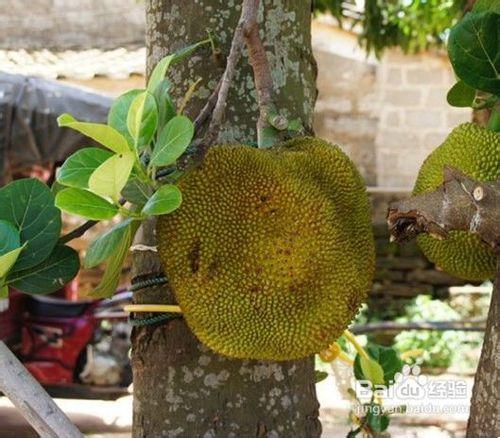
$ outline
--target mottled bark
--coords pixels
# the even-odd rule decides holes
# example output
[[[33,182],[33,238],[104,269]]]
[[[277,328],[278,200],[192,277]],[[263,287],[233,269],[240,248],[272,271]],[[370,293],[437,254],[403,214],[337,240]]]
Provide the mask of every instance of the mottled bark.
[[[467,431],[467,438],[498,438],[500,435],[500,257],[497,258],[496,280],[489,311],[482,352],[475,378],[470,414]]]
[[[199,343],[181,318],[165,324],[133,330],[134,401],[134,437],[178,436],[183,437],[318,437],[321,431],[314,382],[314,364],[312,358],[281,363],[229,359],[215,354]],[[218,84],[224,68],[224,57],[228,54],[233,32],[241,11],[240,1],[222,0],[148,0],[147,5],[148,70],[164,55],[186,45],[205,38],[207,29],[218,38],[222,57],[213,57],[207,47],[170,73],[175,97],[179,99],[190,84],[201,77],[201,85],[188,105],[187,113],[194,118]],[[315,84],[316,70],[310,43],[310,0],[265,0],[260,15],[263,39],[270,62],[278,106],[288,118],[300,117],[305,127],[310,131],[316,92]],[[226,117],[219,135],[221,141],[256,143],[256,123],[259,113],[251,70],[245,49],[227,101]],[[162,271],[155,251],[134,251],[134,274],[140,279]],[[164,286],[141,291],[135,301],[143,303],[172,303],[174,297]],[[155,246],[153,227],[150,223],[144,230],[142,243]]]

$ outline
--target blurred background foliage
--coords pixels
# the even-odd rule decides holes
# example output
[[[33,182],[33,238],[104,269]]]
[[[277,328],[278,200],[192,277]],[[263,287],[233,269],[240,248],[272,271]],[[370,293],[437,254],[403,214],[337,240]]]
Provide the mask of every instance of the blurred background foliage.
[[[319,0],[314,0],[314,9],[316,13],[330,12],[343,28],[351,29],[358,33],[360,45],[368,52],[380,57],[384,50],[391,47],[401,47],[404,52],[411,54],[430,49],[442,47],[445,43],[448,31],[470,7],[470,1],[463,0]]]

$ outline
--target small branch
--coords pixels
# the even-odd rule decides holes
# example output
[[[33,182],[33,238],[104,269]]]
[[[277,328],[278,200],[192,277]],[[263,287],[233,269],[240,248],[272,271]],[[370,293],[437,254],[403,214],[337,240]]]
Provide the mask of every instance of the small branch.
[[[198,146],[197,151],[197,157],[201,162],[209,147],[217,141],[218,135],[223,121],[230,87],[236,72],[236,67],[240,59],[243,45],[243,11],[235,31],[227,60],[226,67],[219,85],[214,92],[217,98],[213,109],[211,121],[206,134],[204,138]],[[210,112],[210,102],[215,99],[214,93],[207,103],[206,108],[199,114],[206,118]]]
[[[472,179],[452,167],[444,167],[444,183],[434,191],[393,203],[389,207],[387,219],[392,240],[403,242],[409,241],[421,233],[427,233],[441,239],[445,238],[450,230],[461,230],[475,233],[498,254],[500,250],[500,182],[479,182]]]
[[[84,223],[78,227],[66,234],[60,237],[59,244],[65,244],[84,235],[86,231],[90,229],[100,222],[100,221],[89,220]],[[120,206],[123,206],[127,201],[122,197],[119,201]]]
[[[98,223],[98,221],[89,220],[65,235],[61,236],[58,243],[63,244],[67,243],[70,241],[78,238],[83,236],[86,232]]]
[[[253,69],[255,86],[257,91],[260,114],[257,124],[258,140],[259,147],[267,147],[272,146],[276,139],[276,135],[269,135],[274,132],[274,127],[278,128],[285,129],[288,124],[278,113],[274,104],[273,97],[273,83],[270,68],[265,49],[259,35],[258,12],[260,0],[244,0],[242,8],[243,33],[248,52],[249,61]],[[269,124],[272,119],[274,121],[273,125]]]
[[[217,101],[220,89],[221,89],[222,79],[221,79],[207,101],[205,105],[199,113],[194,122],[194,135],[196,136],[199,132],[204,123],[206,122],[212,113]]]

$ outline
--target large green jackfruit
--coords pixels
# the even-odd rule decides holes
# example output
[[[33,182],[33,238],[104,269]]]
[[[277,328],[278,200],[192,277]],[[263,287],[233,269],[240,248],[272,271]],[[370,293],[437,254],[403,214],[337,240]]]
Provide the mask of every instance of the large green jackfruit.
[[[176,297],[188,324],[201,341],[220,354],[240,358],[287,360],[304,357],[324,349],[341,335],[356,314],[370,287],[374,268],[374,251],[369,204],[362,179],[351,161],[338,147],[314,138],[298,138],[272,149],[262,150],[246,146],[214,146],[208,153],[201,167],[187,173],[179,183],[183,196],[183,203],[176,212],[159,218],[157,229],[159,254]]]
[[[471,123],[465,123],[454,129],[443,143],[430,154],[424,162],[419,172],[414,191],[416,195],[434,190],[443,183],[443,172],[445,164],[454,167],[467,175],[480,181],[492,181],[500,178],[500,134]],[[442,240],[426,235],[418,235],[418,243],[427,258],[449,274],[469,280],[485,280],[494,276],[496,259],[492,250],[480,240],[479,236],[463,231],[451,231],[446,239]]]

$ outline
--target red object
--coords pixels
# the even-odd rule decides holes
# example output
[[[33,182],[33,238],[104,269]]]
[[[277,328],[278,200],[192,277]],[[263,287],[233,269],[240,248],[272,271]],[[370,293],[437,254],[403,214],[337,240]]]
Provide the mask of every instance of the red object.
[[[23,320],[21,354],[25,365],[41,384],[50,385],[73,382],[78,359],[85,350],[86,345],[91,342],[96,323],[91,312],[86,312],[78,317],[58,317],[28,316]]]

